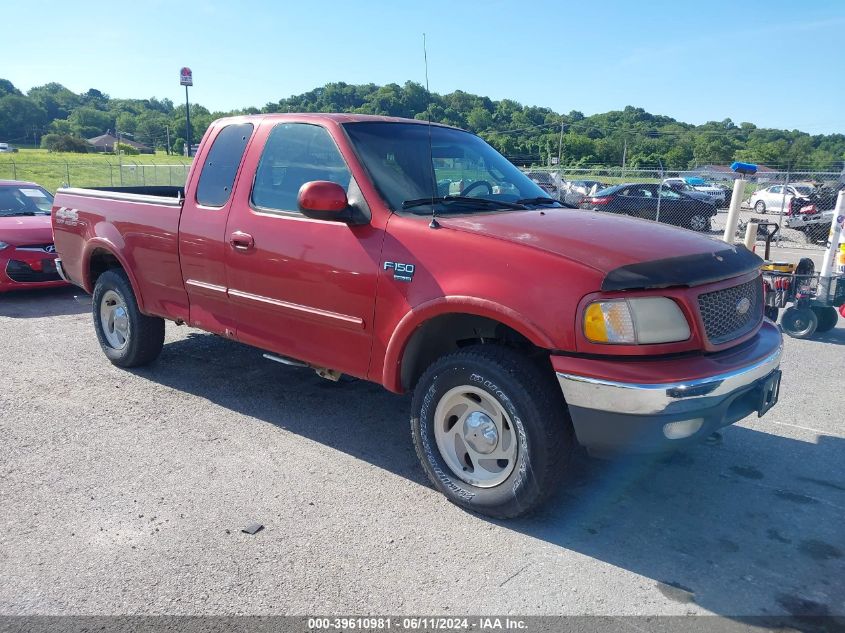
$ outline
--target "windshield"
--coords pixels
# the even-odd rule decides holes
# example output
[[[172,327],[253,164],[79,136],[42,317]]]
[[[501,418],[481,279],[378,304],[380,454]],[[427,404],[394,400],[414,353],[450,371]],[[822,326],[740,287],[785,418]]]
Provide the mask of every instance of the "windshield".
[[[33,215],[49,215],[54,197],[39,186],[18,185],[20,186],[0,186],[0,216]]]
[[[551,204],[550,195],[476,135],[456,129],[407,123],[360,122],[345,124],[345,129],[360,159],[386,203],[394,212],[405,208],[412,213],[425,215],[431,212],[431,199],[435,197],[438,214],[460,213],[520,208],[519,204]]]
[[[814,192],[813,191],[811,187],[803,186],[797,186],[799,187],[795,187],[795,189],[799,194],[804,195],[810,195]]]

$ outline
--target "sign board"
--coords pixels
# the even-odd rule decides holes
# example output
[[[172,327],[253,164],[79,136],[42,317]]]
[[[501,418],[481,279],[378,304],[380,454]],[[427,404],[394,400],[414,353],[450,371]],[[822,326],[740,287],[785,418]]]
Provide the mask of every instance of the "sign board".
[[[187,86],[193,86],[192,73],[191,69],[187,67],[183,67],[180,71],[180,85]]]

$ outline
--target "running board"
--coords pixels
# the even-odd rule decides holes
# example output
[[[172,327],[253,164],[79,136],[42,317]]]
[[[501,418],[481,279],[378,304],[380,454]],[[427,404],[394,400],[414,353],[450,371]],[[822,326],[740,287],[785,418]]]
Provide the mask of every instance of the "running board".
[[[264,353],[263,357],[269,360],[290,366],[306,368],[310,366],[306,363],[293,359],[268,353]]]
[[[268,353],[263,353],[262,356],[267,359],[282,364],[289,366],[313,369],[320,377],[334,382],[338,382],[343,373],[334,370],[309,364],[301,361]]]

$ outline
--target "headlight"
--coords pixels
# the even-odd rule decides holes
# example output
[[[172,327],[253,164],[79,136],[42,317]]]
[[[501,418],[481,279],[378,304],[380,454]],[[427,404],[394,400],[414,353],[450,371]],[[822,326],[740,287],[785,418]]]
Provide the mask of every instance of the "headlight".
[[[2,250],[8,247],[9,245],[10,244],[0,241],[0,250]]]
[[[583,330],[586,337],[590,342],[609,344],[651,344],[677,342],[689,339],[690,335],[689,325],[680,308],[674,300],[664,297],[643,297],[638,298],[597,301],[588,305],[584,314]]]

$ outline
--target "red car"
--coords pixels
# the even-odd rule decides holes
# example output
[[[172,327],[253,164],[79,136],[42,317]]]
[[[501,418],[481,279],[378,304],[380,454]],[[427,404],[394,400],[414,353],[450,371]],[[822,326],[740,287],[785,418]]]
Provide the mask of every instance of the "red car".
[[[19,289],[49,287],[66,285],[57,272],[55,261],[56,257],[50,215],[53,197],[47,190],[34,183],[18,181],[0,181],[0,292]]]

